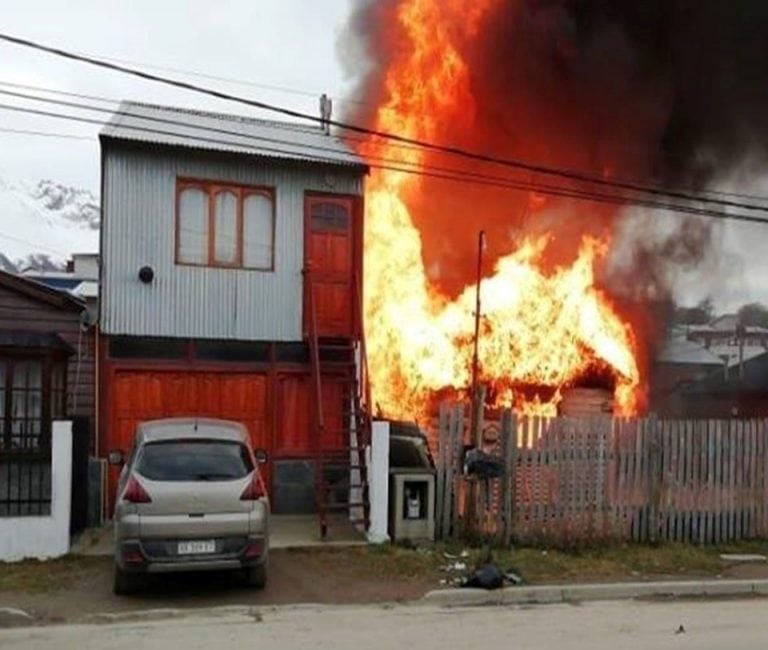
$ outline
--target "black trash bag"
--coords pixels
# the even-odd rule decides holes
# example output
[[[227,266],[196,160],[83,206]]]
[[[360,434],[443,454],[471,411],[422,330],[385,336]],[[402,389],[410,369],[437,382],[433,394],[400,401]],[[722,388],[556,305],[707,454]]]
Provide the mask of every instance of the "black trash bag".
[[[489,590],[499,589],[503,586],[504,580],[504,575],[495,564],[484,564],[479,566],[461,583],[461,587],[474,588],[479,588]]]
[[[471,476],[475,476],[482,479],[490,479],[502,477],[505,471],[504,461],[500,457],[489,454],[475,448],[466,451],[465,460],[465,473]]]

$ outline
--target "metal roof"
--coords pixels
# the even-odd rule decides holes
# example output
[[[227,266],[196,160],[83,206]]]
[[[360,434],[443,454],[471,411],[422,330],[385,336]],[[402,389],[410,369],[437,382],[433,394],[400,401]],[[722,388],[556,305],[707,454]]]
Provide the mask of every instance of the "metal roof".
[[[42,301],[55,307],[70,309],[74,311],[82,311],[85,307],[85,303],[77,297],[66,291],[49,286],[38,280],[0,270],[0,286],[23,294],[33,299]]]
[[[764,394],[768,393],[768,352],[763,353],[744,362],[743,376],[735,369],[729,370],[727,378],[722,370],[715,371],[700,380],[683,387],[682,392],[689,394],[721,394],[744,393],[757,393]]]
[[[662,347],[657,354],[656,358],[658,362],[674,364],[689,364],[722,366],[724,362],[709,350],[699,344],[692,341],[677,339],[670,339],[665,341]]]
[[[100,133],[101,139],[113,139],[151,144],[159,144],[205,150],[231,152],[268,158],[357,167],[364,171],[369,170],[365,161],[350,149],[340,137],[326,134],[319,126],[308,126],[303,124],[273,121],[242,116],[127,101],[123,101]]]

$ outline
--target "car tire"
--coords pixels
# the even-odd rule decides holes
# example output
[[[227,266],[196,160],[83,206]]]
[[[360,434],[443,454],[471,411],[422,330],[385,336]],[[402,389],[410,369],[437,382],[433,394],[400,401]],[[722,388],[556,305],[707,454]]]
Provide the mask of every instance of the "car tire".
[[[247,586],[258,589],[263,589],[267,583],[267,568],[266,564],[259,564],[245,570],[245,581]]]
[[[126,572],[116,566],[114,572],[113,591],[115,595],[130,595],[136,592],[142,585],[142,576]]]

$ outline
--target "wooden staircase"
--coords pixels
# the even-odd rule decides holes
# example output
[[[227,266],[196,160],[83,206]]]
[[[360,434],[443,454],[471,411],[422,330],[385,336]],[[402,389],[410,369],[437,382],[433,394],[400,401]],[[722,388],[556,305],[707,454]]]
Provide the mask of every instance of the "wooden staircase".
[[[370,402],[363,333],[359,342],[349,338],[327,338],[317,336],[317,322],[311,277],[308,273],[310,321],[309,343],[313,385],[313,415],[312,420],[315,455],[316,504],[319,521],[321,538],[326,540],[331,522],[342,520],[348,524],[369,528],[369,495],[366,451],[371,439],[371,418],[367,406]],[[341,390],[341,418],[325,412],[324,385],[335,383]],[[355,289],[355,297],[360,293]]]

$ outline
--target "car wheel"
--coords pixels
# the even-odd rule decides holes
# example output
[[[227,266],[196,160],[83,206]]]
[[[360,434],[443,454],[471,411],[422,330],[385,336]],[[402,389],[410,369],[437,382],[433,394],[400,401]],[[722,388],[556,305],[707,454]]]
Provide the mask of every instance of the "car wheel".
[[[114,571],[113,592],[117,595],[130,595],[139,589],[142,584],[142,576],[126,572],[116,566]]]
[[[245,570],[245,580],[247,585],[254,588],[262,589],[266,586],[267,580],[267,568],[266,564],[259,564]]]

